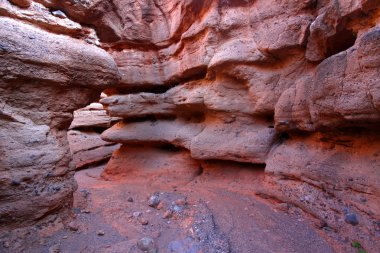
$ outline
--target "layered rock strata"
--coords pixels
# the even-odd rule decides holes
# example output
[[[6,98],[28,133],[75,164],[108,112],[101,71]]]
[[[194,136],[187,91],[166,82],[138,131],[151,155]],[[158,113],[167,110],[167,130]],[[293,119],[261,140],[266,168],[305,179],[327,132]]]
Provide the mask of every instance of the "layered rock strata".
[[[116,124],[102,134],[104,140],[122,144],[113,155],[103,175],[107,180],[134,175],[134,170],[162,170],[165,178],[171,170],[178,172],[167,179],[188,182],[203,170],[198,165],[208,164],[210,159],[223,170],[222,161],[265,165],[266,176],[258,195],[287,206],[297,207],[315,220],[317,225],[337,243],[336,251],[347,252],[350,242],[359,240],[367,250],[376,252],[379,247],[379,148],[380,94],[379,77],[380,3],[375,0],[303,0],[291,1],[269,0],[176,1],[158,0],[60,1],[56,0],[2,1],[0,6],[1,28],[0,66],[2,106],[1,117],[5,130],[1,132],[2,171],[1,217],[6,222],[19,223],[39,218],[68,202],[73,188],[65,130],[69,125],[72,111],[89,103],[102,88],[110,96],[101,100],[111,117],[122,117],[123,121]],[[112,58],[99,48],[89,44],[99,45],[108,51]],[[157,157],[157,164],[147,158]],[[42,176],[41,171],[47,172],[48,177]],[[28,205],[28,210],[19,210]]]
[[[81,169],[107,161],[111,156],[112,152],[119,148],[120,145],[112,142],[103,141],[100,137],[100,133],[121,119],[120,118],[108,116],[107,112],[104,110],[102,105],[98,103],[93,103],[74,112],[74,117],[69,128],[68,134],[68,138],[70,149],[72,156],[72,162],[76,169]]]
[[[133,174],[128,166],[123,169],[117,161],[121,159],[137,159],[127,150],[137,145],[159,146],[169,144],[188,151],[193,160],[222,160],[266,165],[263,189],[256,191],[260,196],[298,207],[313,218],[318,226],[342,246],[347,241],[359,240],[369,249],[378,248],[379,225],[378,158],[379,143],[377,129],[379,122],[379,57],[378,41],[380,37],[379,2],[370,0],[354,1],[260,1],[158,1],[152,6],[150,1],[135,2],[127,8],[120,7],[121,1],[114,1],[113,13],[118,13],[126,29],[113,29],[115,37],[103,44],[115,60],[122,75],[122,80],[110,96],[100,101],[110,114],[125,119],[101,134],[104,140],[122,143],[123,147],[115,153],[104,173],[104,177]],[[337,251],[346,251],[338,246]]]
[[[116,65],[112,58],[102,49],[66,35],[51,34],[50,29],[54,30],[57,23],[46,21],[49,28],[44,30],[33,19],[29,20],[21,18],[17,20],[6,17],[0,17],[0,126],[0,190],[0,230],[26,225],[64,208],[71,208],[72,194],[76,187],[73,175],[73,168],[70,164],[71,158],[66,134],[72,120],[72,111],[82,107],[99,97],[101,90],[118,82],[119,77]],[[2,1],[1,9],[10,5]],[[50,13],[52,21],[56,19]],[[20,20],[32,22],[25,23]]]

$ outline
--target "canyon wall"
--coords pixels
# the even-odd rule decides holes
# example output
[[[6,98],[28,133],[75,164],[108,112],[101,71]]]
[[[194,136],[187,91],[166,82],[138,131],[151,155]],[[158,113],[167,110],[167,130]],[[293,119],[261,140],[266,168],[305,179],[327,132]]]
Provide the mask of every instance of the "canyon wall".
[[[106,1],[0,0],[1,30],[1,125],[1,177],[0,218],[11,223],[37,219],[69,200],[74,187],[65,133],[70,124],[72,111],[96,100],[102,89],[108,96],[100,101],[112,117],[124,118],[102,134],[103,140],[122,144],[121,148],[114,153],[103,174],[103,178],[110,180],[131,176],[139,169],[149,172],[149,167],[167,169],[184,181],[190,181],[211,159],[222,171],[224,162],[265,165],[265,178],[256,194],[270,201],[297,207],[314,220],[321,230],[339,242],[359,240],[369,249],[380,248],[380,132],[380,3],[375,0],[203,0],[112,0]],[[40,205],[38,199],[45,198],[47,193],[50,200]],[[21,209],[26,204],[29,210]]]
[[[72,120],[72,112],[99,98],[101,91],[119,82],[119,74],[114,60],[103,50],[82,40],[91,35],[91,29],[86,30],[79,24],[69,20],[54,16],[48,9],[37,3],[32,3],[27,10],[2,0],[0,4],[0,126],[0,231],[27,225],[56,212],[71,209],[72,195],[76,186],[70,152],[66,134]],[[13,1],[16,3],[29,1]]]
[[[145,161],[154,156],[151,149],[137,147],[143,145],[156,148],[158,154],[171,145],[179,149],[176,154],[189,154],[192,160],[198,162],[198,166],[190,166],[187,173],[196,173],[196,168],[205,166],[204,160],[217,160],[221,170],[229,164],[221,161],[265,165],[265,179],[256,193],[267,200],[285,204],[285,209],[296,206],[312,218],[320,229],[342,243],[346,240],[360,240],[370,249],[378,248],[380,208],[380,136],[378,130],[380,119],[380,87],[379,83],[380,49],[379,3],[375,1],[311,0],[289,1],[272,0],[242,1],[193,1],[113,1],[113,15],[119,17],[121,25],[97,24],[101,33],[112,32],[114,37],[107,37],[104,46],[116,61],[122,76],[118,87],[108,91],[109,97],[100,100],[110,114],[124,119],[102,134],[103,140],[121,143],[123,147],[113,155],[103,174],[106,179],[132,177],[138,169],[147,170],[141,161],[142,153],[146,152]],[[189,180],[188,174],[177,170],[168,161],[165,167]],[[161,163],[154,158],[148,164]],[[177,164],[177,157],[173,157],[173,164]]]

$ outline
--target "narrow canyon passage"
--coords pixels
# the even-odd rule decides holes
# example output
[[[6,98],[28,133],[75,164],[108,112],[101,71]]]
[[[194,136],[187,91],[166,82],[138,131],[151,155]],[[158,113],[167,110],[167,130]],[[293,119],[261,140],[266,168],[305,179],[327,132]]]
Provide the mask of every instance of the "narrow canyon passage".
[[[375,0],[66,0],[0,0],[0,253],[148,252],[152,253],[297,252],[379,253],[380,246],[380,2]]]

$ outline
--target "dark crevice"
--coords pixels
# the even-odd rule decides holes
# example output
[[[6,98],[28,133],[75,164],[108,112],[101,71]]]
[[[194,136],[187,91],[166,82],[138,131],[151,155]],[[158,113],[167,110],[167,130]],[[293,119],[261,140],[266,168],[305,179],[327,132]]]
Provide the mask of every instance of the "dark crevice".
[[[174,145],[169,143],[164,143],[166,144],[157,144],[156,147],[163,150],[170,152],[178,152],[184,149],[178,147]]]
[[[77,167],[76,168],[76,172],[79,172],[77,171],[93,168],[100,166],[104,166],[105,167],[110,159],[111,158],[111,154],[109,157],[104,157],[106,158],[93,162],[89,163],[91,164],[87,164]]]
[[[105,90],[102,92],[109,96],[113,95],[128,94],[134,94],[143,93],[141,92],[147,93],[162,94],[166,92],[170,89],[180,84],[178,83],[174,83],[170,85],[141,85],[137,87],[130,87],[110,88]]]
[[[357,34],[350,30],[348,30],[344,27],[342,28],[338,27],[338,32],[327,40],[327,57],[337,54],[346,50],[354,45],[357,38]]]
[[[248,168],[253,170],[265,172],[266,164],[264,163],[258,163],[242,162],[227,160],[211,159],[209,160],[204,160],[204,162],[212,164],[222,164],[224,168],[232,167],[236,168],[237,167],[242,169],[246,169]]]
[[[149,121],[153,123],[157,122],[159,120],[170,120],[174,121],[176,118],[176,116],[174,115],[146,115],[148,116],[134,117],[124,118],[123,121],[125,123],[133,123]]]
[[[204,169],[202,165],[200,163],[199,165],[199,169],[196,176],[200,176],[204,173]]]
[[[184,111],[184,112],[180,114],[181,119],[185,120],[186,122],[193,123],[200,123],[204,122],[206,117],[204,112],[202,111]]]

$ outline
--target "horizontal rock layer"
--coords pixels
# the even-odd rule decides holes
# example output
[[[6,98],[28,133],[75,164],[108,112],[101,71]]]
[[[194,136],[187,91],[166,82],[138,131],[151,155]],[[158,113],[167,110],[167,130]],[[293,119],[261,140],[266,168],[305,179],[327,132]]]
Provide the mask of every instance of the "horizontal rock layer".
[[[72,119],[72,111],[82,107],[99,96],[101,89],[112,86],[118,82],[119,78],[117,67],[113,60],[104,50],[68,36],[53,34],[31,25],[10,18],[0,17],[0,127],[0,154],[1,158],[0,167],[0,231],[19,226],[29,224],[35,221],[64,208],[69,208],[72,200],[72,194],[76,187],[73,176],[73,167],[69,166],[71,158],[66,133]]]
[[[124,147],[117,152],[115,157],[128,156],[127,148],[131,145],[171,145],[189,150],[192,158],[199,160],[219,160],[261,164],[266,164],[266,174],[261,195],[297,206],[318,220],[318,225],[334,232],[333,239],[338,241],[346,237],[352,240],[360,234],[367,249],[379,247],[376,240],[379,193],[375,182],[378,171],[376,150],[379,142],[376,131],[379,121],[379,51],[380,7],[379,2],[370,0],[352,1],[335,0],[315,1],[304,0],[296,1],[249,1],[160,1],[153,5],[151,1],[137,1],[130,5],[120,6],[121,1],[114,1],[113,14],[120,16],[120,23],[132,29],[108,28],[115,36],[103,40],[103,45],[116,61],[122,77],[118,87],[108,92],[109,97],[100,100],[111,115],[125,119],[101,134],[104,140],[122,143]],[[346,212],[355,212],[361,221],[356,227],[344,220]],[[106,173],[120,173],[120,164],[115,166],[111,157]],[[366,149],[361,145],[370,138],[375,143]],[[316,205],[306,205],[304,199]],[[124,169],[122,175],[128,176]]]
[[[91,104],[74,112],[74,117],[69,128],[68,134],[68,138],[70,149],[72,156],[72,162],[76,169],[80,169],[107,161],[111,156],[112,152],[119,148],[121,145],[111,142],[103,141],[100,137],[100,133],[121,119],[119,118],[108,116],[107,112],[104,110],[102,105],[98,103],[91,103]]]
[[[286,1],[270,0],[242,1],[154,0],[26,1],[0,1],[0,56],[1,97],[0,120],[5,130],[1,132],[1,174],[0,219],[3,224],[18,224],[40,218],[70,202],[70,195],[74,187],[65,129],[70,126],[71,112],[97,99],[101,89],[109,96],[101,100],[110,116],[100,112],[77,112],[91,121],[73,121],[72,129],[109,126],[109,117],[119,117],[123,119],[102,134],[103,140],[120,143],[122,148],[114,152],[103,176],[109,180],[134,175],[133,171],[156,169],[164,172],[162,177],[189,182],[199,171],[198,164],[221,163],[220,160],[266,165],[261,195],[274,200],[297,206],[319,221],[319,225],[337,242],[361,239],[361,243],[370,251],[378,248],[379,189],[377,184],[379,139],[376,131],[380,120],[379,48],[380,28],[380,3],[375,0],[308,0]],[[111,147],[98,139],[94,131],[81,135],[72,131],[74,153],[105,154]],[[345,219],[347,215],[358,217],[358,223]],[[95,46],[102,46],[109,54]],[[88,145],[88,149],[74,143]]]

